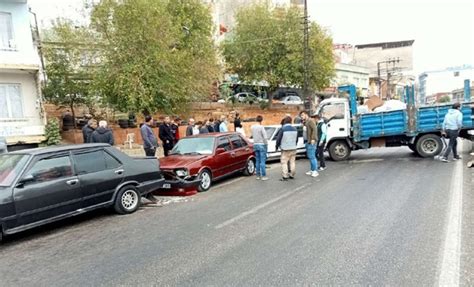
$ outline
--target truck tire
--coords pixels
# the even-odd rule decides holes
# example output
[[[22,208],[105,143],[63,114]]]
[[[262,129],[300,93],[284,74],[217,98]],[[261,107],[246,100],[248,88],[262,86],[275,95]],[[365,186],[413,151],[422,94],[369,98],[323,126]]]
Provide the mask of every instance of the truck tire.
[[[429,157],[433,157],[437,155],[442,151],[443,145],[441,138],[438,135],[434,134],[428,134],[421,136],[416,142],[416,151],[420,156],[425,158]]]
[[[329,145],[329,154],[332,160],[337,161],[342,161],[348,159],[351,153],[351,150],[349,146],[346,141],[342,140],[336,140]]]

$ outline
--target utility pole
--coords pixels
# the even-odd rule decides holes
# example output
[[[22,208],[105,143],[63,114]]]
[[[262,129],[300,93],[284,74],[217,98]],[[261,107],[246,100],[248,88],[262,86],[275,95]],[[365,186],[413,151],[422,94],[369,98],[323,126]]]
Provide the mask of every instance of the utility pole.
[[[304,40],[303,38],[304,44],[304,64],[303,62],[304,68],[304,78],[303,91],[304,97],[309,103],[309,108],[311,113],[313,110],[313,104],[310,93],[309,92],[309,26],[308,9],[307,0],[304,0]]]

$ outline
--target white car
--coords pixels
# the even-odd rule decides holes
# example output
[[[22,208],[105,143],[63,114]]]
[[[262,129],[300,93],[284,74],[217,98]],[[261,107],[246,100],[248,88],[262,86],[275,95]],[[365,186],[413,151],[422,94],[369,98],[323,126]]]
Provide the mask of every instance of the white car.
[[[280,102],[285,105],[303,105],[303,102],[300,97],[296,96],[285,96],[287,97],[283,97]]]
[[[278,134],[282,126],[280,125],[266,125],[264,127],[267,135],[268,145],[267,155],[268,159],[274,159],[279,158],[281,154],[281,150],[276,151],[276,142]],[[303,137],[303,126],[300,124],[291,124],[296,128],[298,132],[297,154],[306,154],[305,144]],[[253,141],[251,138],[250,140],[252,143]]]

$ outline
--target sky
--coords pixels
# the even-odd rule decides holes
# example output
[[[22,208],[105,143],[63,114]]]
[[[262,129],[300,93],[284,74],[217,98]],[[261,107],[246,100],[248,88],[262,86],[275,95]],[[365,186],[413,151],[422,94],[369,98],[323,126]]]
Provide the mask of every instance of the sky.
[[[310,18],[329,30],[335,43],[362,44],[391,41],[414,40],[414,70],[417,74],[422,72],[466,64],[474,65],[474,0],[308,0]],[[64,17],[77,18],[84,0],[28,0],[32,8],[45,23],[59,15]]]

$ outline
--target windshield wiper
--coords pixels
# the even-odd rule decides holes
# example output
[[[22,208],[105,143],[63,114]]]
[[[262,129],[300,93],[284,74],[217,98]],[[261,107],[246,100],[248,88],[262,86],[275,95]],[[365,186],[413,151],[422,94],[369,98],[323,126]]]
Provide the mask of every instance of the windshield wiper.
[[[201,153],[197,152],[186,152],[188,153],[184,153],[184,155],[203,155]]]

